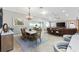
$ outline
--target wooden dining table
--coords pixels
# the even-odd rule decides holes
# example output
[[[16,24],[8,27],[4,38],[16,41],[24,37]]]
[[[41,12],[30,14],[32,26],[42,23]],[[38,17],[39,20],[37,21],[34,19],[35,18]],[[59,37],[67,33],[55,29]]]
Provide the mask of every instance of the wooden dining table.
[[[29,40],[35,40],[36,38],[35,39],[37,32],[36,30],[28,30],[26,29],[25,31],[28,36],[29,36]]]
[[[35,34],[38,32],[34,30],[26,30],[25,29],[26,33],[31,34],[29,35]]]

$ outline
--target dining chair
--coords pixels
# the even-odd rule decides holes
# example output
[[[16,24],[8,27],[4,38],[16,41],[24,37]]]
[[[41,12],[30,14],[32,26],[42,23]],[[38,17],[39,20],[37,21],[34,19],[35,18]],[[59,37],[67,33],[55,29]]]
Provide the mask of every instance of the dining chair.
[[[37,40],[37,33],[35,34],[33,34],[29,36],[29,38],[32,42],[33,41]]]
[[[38,29],[33,29],[37,31],[37,35],[36,35],[39,40],[40,38],[40,43],[41,41],[41,32],[42,32],[41,28],[36,28]]]
[[[28,36],[25,31],[25,28],[21,28],[21,34],[22,34],[21,38],[23,39],[27,39],[28,37]]]

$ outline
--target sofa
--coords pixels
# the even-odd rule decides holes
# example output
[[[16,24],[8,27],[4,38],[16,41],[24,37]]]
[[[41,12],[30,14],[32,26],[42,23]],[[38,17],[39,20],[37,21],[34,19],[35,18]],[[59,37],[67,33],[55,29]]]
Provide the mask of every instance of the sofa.
[[[47,27],[47,31],[49,34],[61,36],[66,35],[72,35],[76,33],[77,31],[77,29],[75,28],[53,28],[49,27],[48,29]]]

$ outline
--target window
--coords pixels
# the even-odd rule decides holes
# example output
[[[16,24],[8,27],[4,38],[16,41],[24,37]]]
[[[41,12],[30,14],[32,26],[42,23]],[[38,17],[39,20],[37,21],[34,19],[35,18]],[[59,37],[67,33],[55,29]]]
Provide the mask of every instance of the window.
[[[46,27],[49,27],[50,26],[49,22],[46,22]]]
[[[41,27],[41,23],[39,22],[30,22],[29,25],[29,27],[33,28],[34,27],[37,25],[37,27]]]

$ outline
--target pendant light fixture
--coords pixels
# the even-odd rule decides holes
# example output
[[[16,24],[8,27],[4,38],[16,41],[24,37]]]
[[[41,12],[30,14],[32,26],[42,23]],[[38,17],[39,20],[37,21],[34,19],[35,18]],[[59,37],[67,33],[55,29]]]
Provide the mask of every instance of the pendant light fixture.
[[[29,6],[28,9],[29,10],[28,13],[29,11],[27,18],[28,20],[32,20],[31,12],[31,8]]]

